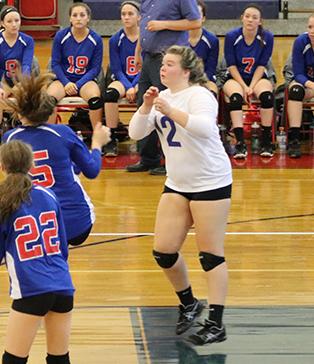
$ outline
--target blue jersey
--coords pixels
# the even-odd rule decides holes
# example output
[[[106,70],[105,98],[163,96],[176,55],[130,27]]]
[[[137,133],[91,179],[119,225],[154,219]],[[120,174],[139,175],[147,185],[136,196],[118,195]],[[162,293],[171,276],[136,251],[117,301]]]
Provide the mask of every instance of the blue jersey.
[[[10,278],[10,296],[15,299],[51,292],[56,292],[68,295],[73,295],[74,290],[67,262],[68,252],[68,248],[60,206],[53,192],[36,185],[30,192],[30,202],[22,203],[18,210],[17,210],[0,225],[0,262],[4,258]]]
[[[109,41],[110,68],[115,80],[117,80],[121,82],[125,88],[127,90],[136,86],[138,82],[140,74],[138,73],[137,68],[135,64],[135,50],[137,41],[133,42],[129,39],[123,29],[121,29],[111,37]]]
[[[303,85],[308,81],[314,82],[314,51],[312,47],[310,37],[309,39],[308,33],[304,33],[299,35],[294,42],[292,54],[292,62],[294,77],[295,80]]]
[[[207,77],[210,81],[216,82],[216,70],[218,61],[219,49],[219,41],[217,37],[213,33],[209,32],[204,28],[202,30],[202,35],[198,43],[194,46],[190,45],[190,46],[203,61],[204,65],[205,72]]]
[[[4,78],[8,81],[12,80],[12,73],[16,72],[17,67],[21,67],[22,73],[26,74],[30,74],[31,72],[34,53],[34,43],[33,38],[21,32],[20,31],[18,37],[15,43],[12,47],[8,45],[2,33],[0,33],[0,79]]]
[[[33,149],[35,165],[30,172],[33,182],[47,188],[51,188],[56,195],[61,205],[68,240],[76,237],[85,232],[94,223],[95,219],[93,206],[89,198],[83,188],[78,177],[74,172],[73,167],[73,163],[77,166],[84,175],[89,178],[95,178],[99,173],[101,169],[101,155],[99,150],[95,149],[90,152],[85,145],[70,128],[63,124],[55,125],[46,124],[36,127],[21,127],[8,131],[4,136],[4,141],[9,141],[13,139],[19,139],[31,145]]]
[[[236,28],[226,34],[225,38],[224,53],[227,65],[227,67],[236,66],[243,80],[251,80],[258,66],[266,66],[272,54],[274,38],[271,32],[264,30],[262,34],[263,35],[257,34],[252,44],[250,45],[246,44],[242,30],[242,28]]]
[[[92,80],[96,79],[101,70],[103,57],[103,45],[102,38],[97,33],[90,29],[88,35],[82,42],[77,42],[72,33],[70,27],[69,27],[57,32],[53,42],[51,67],[53,71],[56,75],[57,79],[65,86],[68,82],[74,82],[79,90],[84,84]]]

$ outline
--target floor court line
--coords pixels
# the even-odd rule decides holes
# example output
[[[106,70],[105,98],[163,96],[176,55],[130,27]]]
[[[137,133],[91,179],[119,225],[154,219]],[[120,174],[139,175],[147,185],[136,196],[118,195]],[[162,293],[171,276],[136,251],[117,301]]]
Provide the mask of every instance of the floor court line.
[[[314,235],[314,231],[312,232],[286,232],[282,231],[276,232],[269,232],[265,231],[267,232],[226,232],[226,235]],[[125,233],[115,233],[111,232],[107,233],[103,232],[104,233],[91,233],[90,236],[137,236],[135,235],[144,236],[154,236],[154,232],[145,232]],[[194,232],[190,232],[186,235],[194,236],[195,234]]]

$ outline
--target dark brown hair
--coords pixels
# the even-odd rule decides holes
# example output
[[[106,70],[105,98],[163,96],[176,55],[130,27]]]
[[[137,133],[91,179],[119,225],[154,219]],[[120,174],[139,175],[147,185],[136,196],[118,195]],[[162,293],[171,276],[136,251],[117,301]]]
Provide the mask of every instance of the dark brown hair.
[[[33,164],[33,154],[31,146],[18,140],[14,140],[0,146],[0,164],[7,175],[4,181],[0,185],[0,221],[1,223],[19,208],[22,203],[30,201],[30,192],[32,187],[32,183],[28,173]]]
[[[79,7],[80,6],[84,8],[85,8],[86,11],[88,16],[89,16],[90,19],[92,16],[91,8],[86,4],[82,2],[76,2],[72,4],[69,9],[69,16],[73,15],[72,14],[72,12],[75,7]]]
[[[206,6],[203,0],[197,0],[197,5],[201,7],[202,11],[202,17],[205,17],[206,19]]]
[[[46,90],[54,75],[49,73],[45,73],[38,76],[30,75],[23,75],[18,72],[17,75],[18,82],[15,82],[13,89],[6,84],[2,85],[6,92],[12,95],[12,98],[1,100],[0,104],[6,109],[12,110],[14,118],[17,119],[21,116],[26,118],[31,123],[35,126],[46,122],[53,111],[56,104],[56,99],[48,94]]]

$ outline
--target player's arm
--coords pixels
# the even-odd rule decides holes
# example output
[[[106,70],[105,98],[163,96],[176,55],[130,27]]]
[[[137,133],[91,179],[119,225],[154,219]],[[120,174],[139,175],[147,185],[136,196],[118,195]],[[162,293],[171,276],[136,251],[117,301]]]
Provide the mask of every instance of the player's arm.
[[[22,60],[22,73],[30,75],[31,73],[33,60],[34,54],[34,42],[32,38],[29,38],[28,44],[27,45],[24,49]]]
[[[306,72],[304,60],[303,49],[304,48],[300,38],[297,38],[294,43],[293,47],[292,56],[292,66],[294,75],[294,79],[295,81],[300,83],[305,86],[306,86],[306,84],[309,80],[307,76],[306,77]]]
[[[189,30],[198,29],[202,24],[201,19],[187,20],[189,19],[180,19],[178,20],[153,20],[148,22],[147,25],[147,30],[152,31],[170,30],[175,31],[185,31]]]
[[[103,45],[101,37],[98,38],[97,44],[95,48],[95,51],[92,57],[93,58],[88,61],[91,62],[89,69],[76,83],[77,87],[80,88],[86,83],[97,78],[101,70],[103,58]]]
[[[209,80],[215,82],[214,75],[215,77],[218,62],[219,50],[219,42],[218,38],[216,38],[211,40],[210,45],[211,43],[211,48],[208,56],[204,64],[205,72]]]
[[[69,80],[64,73],[62,69],[62,49],[60,36],[57,32],[57,34],[54,39],[53,43],[52,52],[51,67],[57,78],[64,86],[71,81],[69,81]]]

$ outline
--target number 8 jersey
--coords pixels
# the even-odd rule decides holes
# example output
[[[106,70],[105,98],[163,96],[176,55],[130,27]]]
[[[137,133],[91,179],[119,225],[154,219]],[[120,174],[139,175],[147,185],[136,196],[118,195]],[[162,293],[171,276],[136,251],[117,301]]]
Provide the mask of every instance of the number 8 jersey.
[[[251,80],[257,67],[260,66],[266,66],[272,54],[274,38],[271,32],[263,30],[262,34],[257,34],[252,44],[248,45],[245,41],[241,26],[241,28],[237,28],[227,33],[225,37],[224,52],[225,60],[226,58],[227,67],[236,66],[243,80]]]
[[[68,248],[60,206],[53,192],[44,188],[39,186],[34,186],[30,192],[30,202],[25,202],[9,217],[0,225],[0,262],[4,258],[10,278],[10,296],[15,299],[51,292],[58,292],[67,295],[73,295],[74,289],[71,278],[67,261],[68,255]]]
[[[79,90],[84,84],[92,80],[96,79],[101,70],[103,57],[103,45],[101,37],[97,33],[89,29],[89,33],[83,41],[77,42],[72,33],[70,27],[69,27],[57,32],[53,42],[51,66],[52,66],[52,70],[56,75],[57,79],[65,86],[68,82],[74,82]]]

